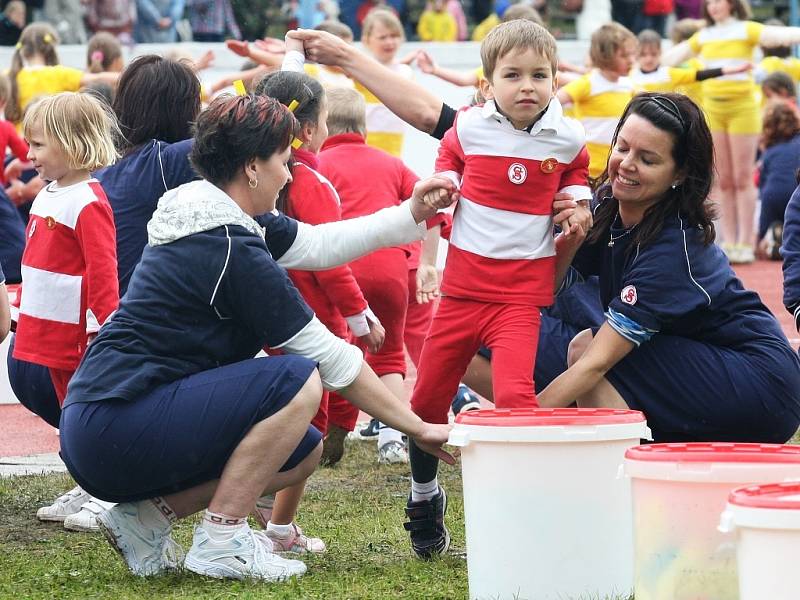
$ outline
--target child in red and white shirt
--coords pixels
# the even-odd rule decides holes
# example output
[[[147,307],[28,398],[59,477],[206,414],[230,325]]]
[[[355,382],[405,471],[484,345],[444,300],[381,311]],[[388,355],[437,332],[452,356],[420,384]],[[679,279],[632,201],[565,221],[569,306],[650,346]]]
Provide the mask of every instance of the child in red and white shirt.
[[[323,145],[320,155],[320,171],[335,185],[342,201],[342,216],[347,219],[368,215],[387,207],[397,205],[411,196],[418,177],[401,160],[366,143],[366,104],[362,96],[354,90],[343,88],[328,89],[328,138]],[[407,399],[403,383],[406,373],[404,343],[406,320],[410,304],[417,301],[409,296],[409,258],[412,253],[419,255],[419,249],[406,246],[378,250],[352,262],[350,266],[361,288],[386,331],[385,342],[378,352],[372,352],[362,344],[357,343],[365,352],[365,360],[391,391],[400,399]],[[408,462],[407,452],[400,432],[381,424],[378,433],[379,463]],[[347,431],[353,430],[359,411],[342,398],[332,397],[329,405],[331,424]],[[427,224],[429,228],[439,225],[444,217],[438,215]],[[364,185],[363,173],[369,173],[369,184]],[[410,288],[416,293],[416,281]]]
[[[99,182],[91,178],[91,172],[114,163],[117,157],[112,135],[119,132],[114,116],[92,95],[66,92],[42,99],[28,108],[23,125],[24,135],[29,145],[28,158],[42,179],[49,182],[37,195],[31,207],[21,268],[22,280],[12,311],[16,325],[14,358],[48,367],[59,403],[63,403],[69,383],[88,345],[118,306],[118,289],[115,226],[111,207]],[[111,505],[92,498],[78,487],[62,497],[68,500],[41,509],[36,515],[43,520],[64,521],[67,528],[82,530],[96,528],[93,515]],[[85,513],[85,518],[72,524],[69,518]],[[81,511],[91,500],[94,511]]]
[[[276,72],[265,77],[257,86],[255,93],[275,98],[292,109],[300,125],[300,130],[293,146],[293,162],[291,179],[278,200],[277,208],[296,220],[314,225],[342,219],[339,197],[333,185],[316,170],[318,164],[317,153],[328,134],[326,124],[327,114],[326,95],[320,83],[307,75],[293,72]],[[289,270],[289,276],[317,317],[331,332],[342,338],[348,338],[348,329],[368,348],[375,351],[383,344],[384,330],[371,311],[349,267],[343,266],[332,269],[312,272],[308,271]],[[293,519],[303,494],[304,482],[281,490],[270,508],[268,498],[260,499],[256,513],[276,547],[276,551],[307,552],[325,552],[325,545],[322,540],[305,536]],[[319,411],[312,422],[324,435],[327,428],[327,410],[330,394],[326,391],[323,395]]]
[[[589,161],[583,129],[577,122],[564,117],[556,95],[557,42],[545,28],[529,21],[515,20],[498,26],[482,41],[481,52],[485,79],[481,81],[481,92],[487,103],[460,111],[453,127],[443,137],[436,165],[437,174],[448,177],[460,192],[441,289],[443,296],[422,350],[416,385],[412,397],[412,409],[426,422],[446,423],[450,402],[468,365],[482,343],[492,350],[494,399],[498,407],[537,407],[533,379],[541,308],[552,304],[556,277],[557,246],[553,234],[553,207],[557,194],[568,194],[576,201],[587,201],[592,196],[587,183]],[[443,521],[447,498],[437,480],[438,459],[411,444],[409,448],[412,474],[412,489],[406,510],[413,549],[419,557],[428,558],[446,552],[450,537]],[[576,234],[592,220],[587,206],[576,208],[564,229]]]

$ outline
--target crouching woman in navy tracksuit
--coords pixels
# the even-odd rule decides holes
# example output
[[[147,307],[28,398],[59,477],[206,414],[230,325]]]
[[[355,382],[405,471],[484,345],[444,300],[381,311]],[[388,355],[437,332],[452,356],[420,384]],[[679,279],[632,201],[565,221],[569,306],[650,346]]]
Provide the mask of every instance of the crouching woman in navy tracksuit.
[[[800,186],[798,186],[793,193],[787,205],[784,218],[783,238],[780,252],[783,259],[784,293],[783,299],[786,309],[793,315],[796,328],[800,333]],[[797,176],[800,180],[800,171]]]
[[[429,451],[452,463],[452,458],[438,447],[447,439],[447,426],[425,424],[381,384],[358,350],[324,329],[289,280],[284,268],[326,269],[382,247],[399,245],[424,236],[424,220],[434,213],[421,202],[424,193],[449,186],[437,177],[418,184],[412,200],[369,217],[312,227],[273,212],[278,192],[290,178],[287,164],[297,123],[290,111],[272,98],[243,96],[217,99],[198,119],[191,161],[204,180],[186,184],[164,194],[148,226],[148,243],[117,313],[98,334],[70,385],[60,421],[62,456],[75,480],[92,495],[121,504],[97,517],[101,529],[135,575],[153,575],[179,565],[181,551],[170,535],[173,520],[206,509],[185,561],[186,569],[217,578],[280,580],[305,572],[305,564],[274,555],[271,542],[260,532],[251,531],[246,520],[258,497],[304,480],[315,469],[321,449],[319,432],[309,425],[319,406],[323,386],[338,390],[354,404],[404,432]],[[284,349],[284,357],[252,358],[264,345]]]
[[[629,103],[615,134],[607,169],[598,192],[601,201],[595,212],[595,227],[575,257],[571,277],[599,274],[601,296],[607,319],[598,329],[585,330],[573,339],[569,349],[569,368],[543,391],[538,400],[543,407],[565,406],[577,400],[578,405],[642,409],[657,441],[709,440],[722,441],[783,442],[790,438],[800,424],[800,361],[773,316],[754,293],[743,288],[714,240],[713,209],[706,203],[713,164],[713,144],[701,110],[684,96],[672,94],[640,94]]]

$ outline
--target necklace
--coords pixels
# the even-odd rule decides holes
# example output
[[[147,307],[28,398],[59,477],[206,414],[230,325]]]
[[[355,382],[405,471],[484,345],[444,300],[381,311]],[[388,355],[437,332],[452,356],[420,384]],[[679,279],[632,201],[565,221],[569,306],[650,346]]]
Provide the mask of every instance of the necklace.
[[[626,236],[632,232],[638,226],[638,222],[620,234],[615,237],[611,231],[611,228],[609,231],[609,241],[607,245],[609,247],[613,247],[616,241]],[[620,216],[617,216],[612,224],[612,228],[616,223]]]

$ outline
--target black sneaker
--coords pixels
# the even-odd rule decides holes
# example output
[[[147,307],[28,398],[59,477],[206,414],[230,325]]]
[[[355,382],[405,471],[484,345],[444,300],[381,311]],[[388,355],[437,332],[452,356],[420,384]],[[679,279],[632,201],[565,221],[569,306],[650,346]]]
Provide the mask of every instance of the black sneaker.
[[[377,437],[379,433],[380,423],[376,418],[372,418],[365,428],[359,429],[359,434],[362,439],[366,438],[371,439]]]
[[[460,412],[474,410],[479,410],[481,407],[480,401],[475,393],[469,387],[464,384],[459,384],[457,391],[451,402],[451,408],[454,415],[458,415]]]
[[[444,523],[444,518],[447,507],[447,499],[444,489],[440,486],[437,495],[430,500],[413,501],[409,498],[405,511],[409,520],[404,523],[404,528],[410,533],[412,548],[419,558],[428,559],[447,553],[450,543],[450,534]]]

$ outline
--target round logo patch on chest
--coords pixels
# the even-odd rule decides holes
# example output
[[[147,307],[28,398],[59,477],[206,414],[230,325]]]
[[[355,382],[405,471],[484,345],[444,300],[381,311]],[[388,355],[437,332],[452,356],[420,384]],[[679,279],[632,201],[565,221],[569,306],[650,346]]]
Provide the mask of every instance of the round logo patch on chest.
[[[527,178],[527,170],[525,166],[519,163],[513,163],[508,170],[508,178],[511,183],[519,185],[525,182]]]
[[[45,222],[49,230],[50,229],[54,229],[56,225],[56,222],[53,216],[48,216],[45,218]]]
[[[622,289],[620,296],[621,301],[630,305],[634,305],[637,301],[638,298],[636,289],[634,285],[629,285]]]
[[[540,163],[540,169],[543,173],[548,174],[555,172],[558,164],[558,161],[554,158],[547,158]]]

